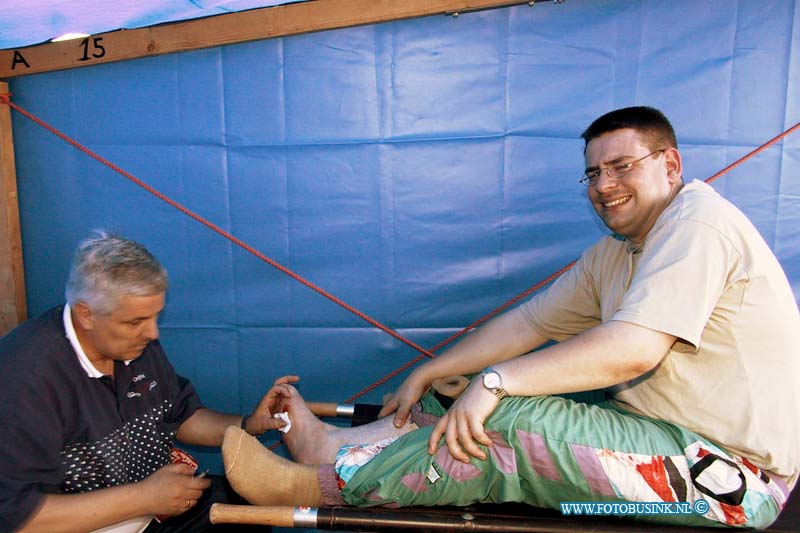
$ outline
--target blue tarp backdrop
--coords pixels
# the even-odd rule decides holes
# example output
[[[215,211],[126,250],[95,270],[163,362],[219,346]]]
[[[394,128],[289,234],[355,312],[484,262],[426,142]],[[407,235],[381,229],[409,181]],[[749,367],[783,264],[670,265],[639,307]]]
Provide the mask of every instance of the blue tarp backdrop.
[[[616,107],[644,104],[660,108],[673,120],[684,156],[685,179],[704,179],[800,120],[800,2],[795,0],[733,1],[570,0],[446,17],[440,16],[263,41],[12,79],[13,100],[105,157],[305,277],[424,346],[433,345],[578,257],[582,250],[604,234],[578,181],[583,169],[581,131],[597,116]],[[302,375],[302,393],[311,400],[334,401],[348,397],[417,355],[414,351],[304,287],[15,113],[14,128],[29,315],[61,303],[70,255],[77,241],[94,228],[109,228],[146,244],[171,272],[171,286],[161,322],[162,341],[178,371],[193,380],[208,406],[231,412],[248,412],[274,378],[288,372]],[[712,184],[750,217],[777,254],[800,298],[800,133],[767,150]],[[398,385],[403,375],[366,397],[375,402]],[[218,469],[218,456],[210,452],[200,458]]]

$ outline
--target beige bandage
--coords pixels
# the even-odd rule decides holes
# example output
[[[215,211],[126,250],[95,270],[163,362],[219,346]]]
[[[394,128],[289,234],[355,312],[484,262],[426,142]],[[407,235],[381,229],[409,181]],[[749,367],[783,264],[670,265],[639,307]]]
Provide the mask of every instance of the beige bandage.
[[[318,466],[312,465],[298,464],[273,453],[265,447],[254,437],[235,426],[229,426],[225,432],[222,448],[222,453],[226,476],[236,492],[254,505],[285,505],[317,507],[323,503],[318,478]]]

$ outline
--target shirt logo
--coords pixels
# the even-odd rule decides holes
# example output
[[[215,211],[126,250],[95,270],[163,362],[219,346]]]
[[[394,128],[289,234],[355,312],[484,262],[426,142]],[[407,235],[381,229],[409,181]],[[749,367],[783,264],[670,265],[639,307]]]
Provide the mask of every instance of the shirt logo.
[[[132,383],[127,394],[127,398],[133,398],[140,397],[145,394],[154,389],[158,386],[158,382],[155,380],[147,380],[146,376],[143,372],[131,378]]]

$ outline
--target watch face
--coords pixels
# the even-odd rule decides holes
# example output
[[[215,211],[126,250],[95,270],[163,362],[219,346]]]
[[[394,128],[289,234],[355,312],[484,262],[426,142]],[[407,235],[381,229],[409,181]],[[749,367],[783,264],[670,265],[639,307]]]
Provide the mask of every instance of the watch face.
[[[502,380],[499,374],[495,372],[490,372],[483,375],[483,383],[486,388],[493,389],[502,386]]]

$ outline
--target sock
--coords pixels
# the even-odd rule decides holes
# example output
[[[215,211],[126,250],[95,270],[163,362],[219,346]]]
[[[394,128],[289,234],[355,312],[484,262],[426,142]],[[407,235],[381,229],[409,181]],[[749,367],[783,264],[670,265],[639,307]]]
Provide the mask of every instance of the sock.
[[[226,476],[234,490],[249,502],[256,505],[283,505],[316,507],[323,504],[317,474],[318,466],[298,464],[275,454],[266,448],[255,438],[238,427],[231,426],[226,429],[222,447],[222,452]]]

